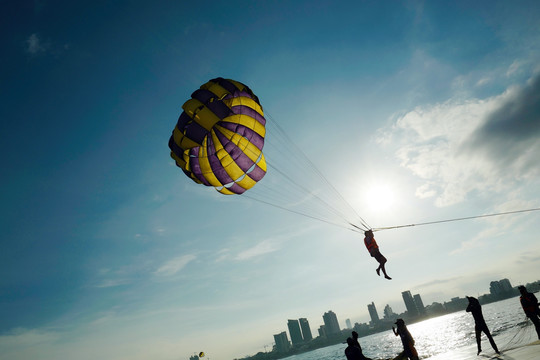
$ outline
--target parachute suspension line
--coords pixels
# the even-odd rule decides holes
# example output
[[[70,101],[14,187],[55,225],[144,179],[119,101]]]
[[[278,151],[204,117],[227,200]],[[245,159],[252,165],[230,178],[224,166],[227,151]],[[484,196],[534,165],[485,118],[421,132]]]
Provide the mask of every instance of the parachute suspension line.
[[[315,174],[321,179],[346,206],[350,211],[355,214],[358,219],[360,219],[360,223],[366,228],[365,230],[369,229],[369,225],[358,215],[354,209],[343,197],[320,171],[301,149],[288,137],[286,133],[273,118],[274,117],[270,116],[269,117],[279,133],[286,139],[303,158],[310,167]]]
[[[324,219],[324,215],[314,215],[318,211],[316,207],[312,207],[303,211],[293,211],[280,204],[288,204],[296,196],[298,196],[298,192],[303,194],[304,198],[299,203],[305,202],[304,207],[309,207],[309,205],[317,205],[305,200],[313,199],[312,202],[321,205],[320,209],[324,209],[324,212],[331,213],[341,219],[345,218],[345,215],[333,206],[323,199],[278,168],[274,166],[267,160],[267,166],[271,168],[282,177],[280,180],[280,185],[277,189],[267,185],[266,181],[259,182],[256,187],[249,191],[249,195],[244,192],[244,197],[254,200],[299,214],[338,226],[346,227]],[[286,153],[282,155],[286,159],[291,157],[291,153]],[[283,186],[282,181],[288,181],[291,186]],[[244,151],[251,152],[247,147]],[[293,193],[296,189],[297,193]],[[350,223],[344,222],[348,225]],[[281,149],[281,147],[276,148]]]
[[[533,208],[531,209],[527,209],[505,212],[497,213],[484,215],[480,215],[467,217],[458,218],[443,220],[427,222],[422,223],[403,225],[387,227],[375,228],[374,227],[373,231],[379,231],[393,229],[418,226],[434,224],[441,223],[459,221],[472,219],[490,217],[506,215],[520,213],[536,211],[540,211],[540,208]]]
[[[335,226],[336,226],[347,229],[352,231],[359,232],[361,232],[355,229],[353,229],[358,227],[356,226],[351,224],[350,223],[354,228],[353,228],[349,228],[343,225],[341,225],[337,223],[329,221],[319,217],[313,216],[303,212],[298,211],[282,206],[257,198],[251,196],[246,193],[241,194],[241,196],[248,198],[252,200],[260,202],[277,208],[291,212],[296,214],[316,220]]]
[[[320,171],[304,152],[295,144],[287,134],[275,120],[272,116],[267,113],[266,115],[267,119],[272,121],[267,122],[267,127],[272,126],[275,130],[278,136],[275,136],[283,142],[284,146],[291,146],[298,158],[293,160],[298,160],[301,162],[300,166],[307,166],[310,171],[319,178],[335,197],[339,200],[340,204],[346,208],[349,213],[354,214],[357,220],[354,222],[359,222],[360,226],[356,225],[351,221],[347,221],[347,223],[355,228],[363,231],[371,228],[364,219],[361,218],[355,210]],[[343,212],[339,211],[343,219],[347,219],[343,214]],[[284,155],[290,157],[291,154],[286,154]],[[327,202],[323,202],[328,206],[330,206]],[[279,148],[278,151],[282,151]]]
[[[524,320],[514,325],[519,327],[517,332],[508,340],[506,344],[499,348],[501,351],[505,351],[512,350],[529,343],[534,341],[534,337],[532,329],[532,324],[526,316]]]
[[[304,191],[309,194],[308,196],[312,197],[322,203],[322,205],[327,207],[329,211],[340,217],[344,218],[345,216],[343,213],[333,207],[324,200],[314,193],[312,192],[308,189],[301,185],[296,182],[286,174],[281,171],[273,166],[269,164],[270,168],[271,167],[277,172],[283,176],[293,184]]]

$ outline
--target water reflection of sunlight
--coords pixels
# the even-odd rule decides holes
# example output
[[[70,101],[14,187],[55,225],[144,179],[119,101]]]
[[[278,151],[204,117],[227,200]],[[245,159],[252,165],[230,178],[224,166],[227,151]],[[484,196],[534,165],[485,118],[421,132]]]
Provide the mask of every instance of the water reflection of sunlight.
[[[474,336],[474,323],[468,321],[467,314],[452,314],[431,319],[408,326],[410,332],[415,340],[418,352],[423,354],[423,356],[431,356],[438,353],[450,351],[454,349],[469,345],[471,337]]]

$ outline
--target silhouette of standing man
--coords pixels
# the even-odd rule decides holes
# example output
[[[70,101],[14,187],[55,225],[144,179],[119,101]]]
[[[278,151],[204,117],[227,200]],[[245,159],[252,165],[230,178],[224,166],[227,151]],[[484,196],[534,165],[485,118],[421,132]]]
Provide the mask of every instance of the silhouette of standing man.
[[[368,358],[364,355],[363,354],[362,349],[358,340],[359,335],[358,334],[356,331],[352,331],[352,337],[354,344],[354,346],[360,349],[360,353],[362,360],[373,360],[369,358]]]
[[[488,338],[491,345],[497,354],[501,354],[500,353],[491,335],[483,316],[480,303],[476,298],[472,297],[466,296],[469,302],[465,312],[471,312],[475,321],[475,327],[476,339],[478,350],[477,356],[482,351],[481,346],[481,332],[484,332]]]
[[[540,313],[538,300],[535,295],[527,291],[526,286],[519,286],[518,288],[521,294],[520,301],[521,304],[526,316],[532,321],[534,325],[539,339],[540,339],[540,321],[539,317]]]
[[[350,337],[347,338],[347,343],[348,345],[344,351],[346,356],[347,360],[364,360],[363,355],[361,350],[356,345],[354,340]]]
[[[374,238],[372,230],[367,230],[369,231],[365,231],[365,236],[364,241],[365,245],[371,256],[375,258],[379,263],[379,267],[375,270],[379,276],[382,269],[384,275],[386,279],[391,280],[391,277],[388,276],[385,269],[385,264],[388,260],[380,253],[379,248]]]

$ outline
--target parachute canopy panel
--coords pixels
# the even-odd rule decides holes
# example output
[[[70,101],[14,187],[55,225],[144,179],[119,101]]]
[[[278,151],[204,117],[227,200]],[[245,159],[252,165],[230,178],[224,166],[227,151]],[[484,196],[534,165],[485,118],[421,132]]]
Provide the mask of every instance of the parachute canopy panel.
[[[241,194],[252,187],[266,175],[266,162],[262,151],[266,132],[264,114],[258,98],[247,85],[229,79],[217,78],[211,80],[196,90],[182,106],[183,110],[169,140],[170,155],[189,178],[198,183],[213,187],[223,194]]]

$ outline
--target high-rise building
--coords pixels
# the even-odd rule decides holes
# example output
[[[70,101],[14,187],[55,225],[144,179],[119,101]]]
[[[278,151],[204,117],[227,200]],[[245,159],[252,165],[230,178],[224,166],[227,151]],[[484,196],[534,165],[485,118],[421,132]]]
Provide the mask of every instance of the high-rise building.
[[[319,330],[318,328],[318,333],[320,337],[326,337],[326,330],[325,325],[320,325]]]
[[[290,348],[290,343],[287,337],[287,335],[285,331],[278,334],[274,335],[274,339],[277,353],[283,353],[287,352]]]
[[[346,319],[346,325],[348,329],[351,329],[352,328],[352,324],[350,319]]]
[[[340,329],[336,314],[331,311],[329,311],[325,313],[324,312],[323,319],[325,326],[326,335],[339,334],[341,330]]]
[[[367,305],[368,309],[371,319],[371,324],[374,325],[375,325],[380,321],[374,302],[371,302],[373,303]]]
[[[391,307],[387,304],[384,309],[384,319],[390,320],[388,319],[393,319],[396,314],[393,311]]]
[[[511,292],[513,289],[511,284],[509,280],[507,279],[501,279],[503,280],[496,281],[492,281],[490,284],[490,293],[493,295],[497,295],[502,293]]]
[[[313,339],[312,332],[311,332],[308,320],[305,318],[300,318],[299,321],[302,332],[303,339],[305,342],[310,341]]]
[[[291,340],[293,346],[300,345],[303,341],[302,333],[301,332],[299,322],[298,320],[290,320],[289,318],[288,323],[288,327]]]
[[[415,305],[418,312],[418,313],[423,315],[426,313],[424,305],[422,300],[420,294],[415,294],[413,298],[414,300]]]
[[[418,316],[418,311],[416,307],[415,303],[410,291],[406,291],[402,292],[402,296],[407,309],[407,312],[409,317],[413,317]]]

